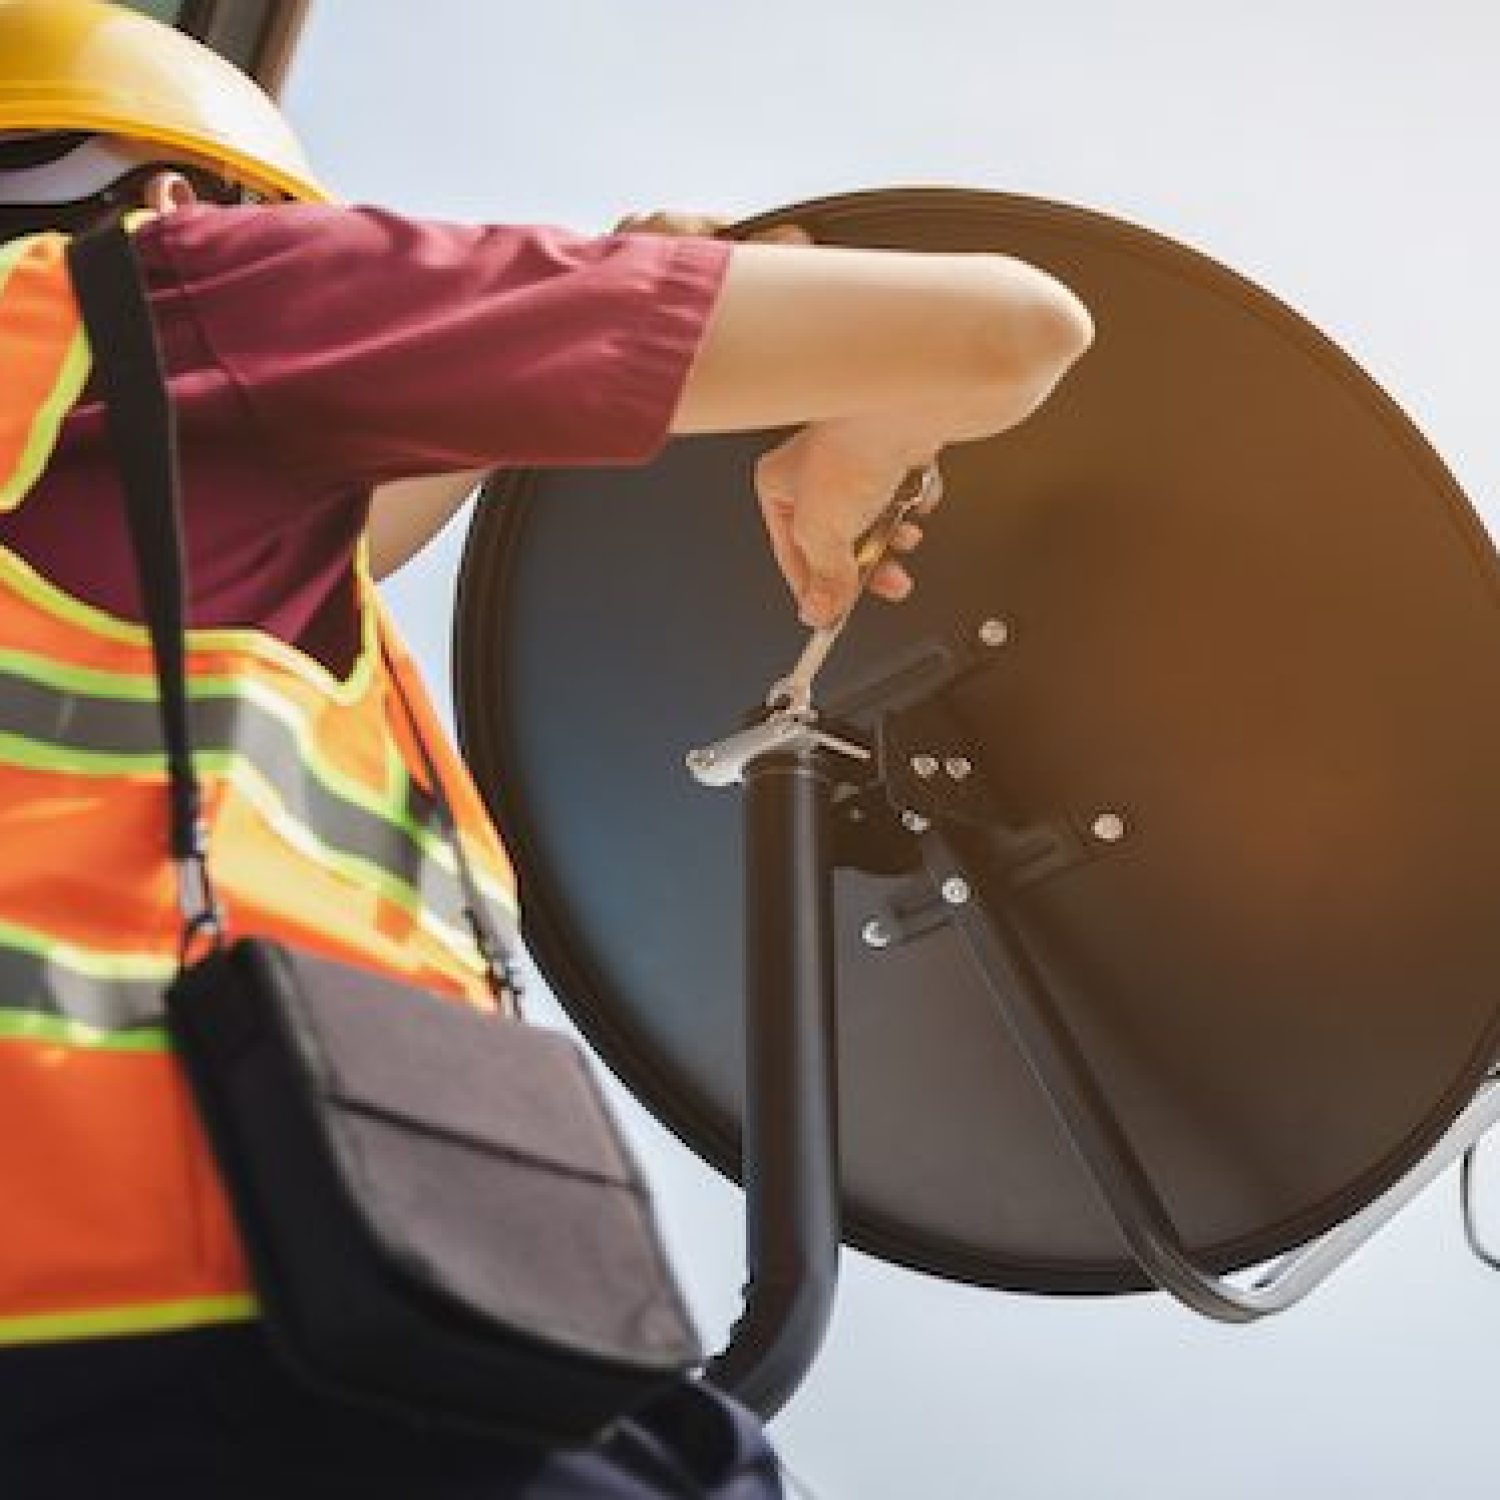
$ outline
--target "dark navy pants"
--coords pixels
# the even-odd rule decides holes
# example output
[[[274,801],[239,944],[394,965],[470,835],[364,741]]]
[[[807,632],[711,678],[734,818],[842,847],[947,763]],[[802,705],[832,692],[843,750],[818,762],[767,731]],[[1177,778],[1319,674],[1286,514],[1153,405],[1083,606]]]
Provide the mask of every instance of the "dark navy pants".
[[[596,1448],[551,1452],[416,1426],[323,1399],[284,1373],[255,1325],[185,1333],[0,1350],[0,1495],[6,1500],[351,1500],[558,1500],[597,1496],[615,1500],[780,1500],[778,1465],[754,1417],[708,1388],[686,1384],[649,1407]]]

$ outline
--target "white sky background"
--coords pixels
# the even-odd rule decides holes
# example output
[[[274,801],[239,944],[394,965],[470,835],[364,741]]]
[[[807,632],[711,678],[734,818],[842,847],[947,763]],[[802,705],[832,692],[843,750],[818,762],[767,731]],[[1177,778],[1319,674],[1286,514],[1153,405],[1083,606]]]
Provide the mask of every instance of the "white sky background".
[[[1413,416],[1494,526],[1500,477],[1490,364],[1500,337],[1499,9],[1485,0],[1049,0],[1044,4],[982,5],[979,0],[547,0],[316,0],[286,101],[321,172],[343,195],[443,217],[539,220],[600,229],[627,210],[665,206],[747,213],[828,192],[926,182],[1030,193],[1112,212],[1188,242],[1267,286],[1342,343]],[[773,1431],[793,1467],[821,1500],[1182,1500],[1351,1495],[1391,1500],[1493,1489],[1493,1352],[1500,1344],[1500,1282],[1463,1252],[1450,1178],[1302,1307],[1267,1325],[1224,1329],[1154,1298],[1083,1302],[1024,1298],[947,1285],[849,1254],[832,1332],[818,1367]],[[721,1343],[738,1308],[743,1263],[738,1195],[646,1120],[637,1121],[665,1216],[710,1342]],[[392,592],[436,685],[445,684],[457,527]]]

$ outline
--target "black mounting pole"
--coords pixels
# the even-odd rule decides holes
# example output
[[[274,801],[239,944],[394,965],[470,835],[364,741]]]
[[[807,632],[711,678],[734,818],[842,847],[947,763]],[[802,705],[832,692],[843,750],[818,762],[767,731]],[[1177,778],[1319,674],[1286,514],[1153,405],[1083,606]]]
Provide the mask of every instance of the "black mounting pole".
[[[745,767],[746,895],[746,1075],[742,1161],[747,1205],[747,1276],[745,1307],[727,1347],[708,1365],[708,1378],[767,1419],[778,1411],[804,1378],[822,1342],[833,1306],[840,1240],[834,963],[831,930],[832,883],[827,838],[830,783],[825,750],[801,746],[756,757]]]

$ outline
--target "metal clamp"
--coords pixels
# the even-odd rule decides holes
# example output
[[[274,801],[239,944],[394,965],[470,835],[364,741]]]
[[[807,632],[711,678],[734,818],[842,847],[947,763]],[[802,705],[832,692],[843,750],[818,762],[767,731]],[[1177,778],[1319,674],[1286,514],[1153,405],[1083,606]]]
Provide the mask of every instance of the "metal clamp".
[[[801,748],[822,747],[856,760],[870,760],[873,752],[867,747],[817,728],[808,718],[779,709],[760,722],[707,745],[690,750],[685,757],[687,768],[700,784],[710,787],[730,786],[743,780],[745,768],[754,760],[773,751]]]

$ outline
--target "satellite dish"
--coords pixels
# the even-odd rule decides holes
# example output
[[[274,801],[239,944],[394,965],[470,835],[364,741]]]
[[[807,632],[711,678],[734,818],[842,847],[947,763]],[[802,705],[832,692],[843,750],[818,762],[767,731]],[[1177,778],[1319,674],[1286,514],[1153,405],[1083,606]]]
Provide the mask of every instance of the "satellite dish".
[[[1013,253],[1056,273],[1095,313],[1096,345],[1045,409],[1015,432],[945,457],[947,500],[918,559],[919,590],[904,607],[860,606],[818,681],[823,721],[873,751],[870,763],[833,759],[830,812],[844,1235],[865,1251],[948,1278],[1033,1293],[1119,1293],[1171,1280],[1154,1248],[1210,1274],[1259,1264],[1372,1212],[1461,1123],[1469,1140],[1496,1050],[1500,928],[1500,629],[1495,552],[1454,481],[1410,421],[1350,359],[1282,303],[1206,257],[1121,221],[1034,198],[925,189],[826,198],[756,221],[801,223],[820,243]],[[510,474],[476,515],[460,583],[455,693],[466,751],[520,869],[531,948],[574,1020],[647,1107],[720,1170],[735,1173],[743,1109],[744,844],[739,794],[707,790],[684,771],[683,753],[745,722],[804,642],[763,542],[749,473],[761,436],[677,441],[649,468]]]

